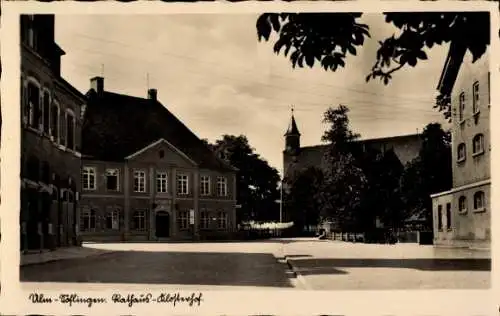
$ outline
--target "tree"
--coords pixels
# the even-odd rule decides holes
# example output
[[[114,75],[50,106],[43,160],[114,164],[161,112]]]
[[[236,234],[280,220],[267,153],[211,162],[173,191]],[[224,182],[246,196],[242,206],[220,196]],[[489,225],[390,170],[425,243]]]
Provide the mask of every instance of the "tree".
[[[384,13],[386,22],[392,24],[399,30],[399,34],[380,40],[373,67],[367,76],[366,81],[377,78],[388,84],[392,78],[392,74],[406,66],[415,67],[419,61],[426,60],[427,56],[424,49],[445,43],[453,42],[466,48],[472,54],[474,62],[481,57],[490,43],[490,17],[488,12],[395,12],[393,13]],[[279,36],[274,45],[274,52],[289,57],[293,67],[313,66],[318,63],[326,70],[335,71],[340,67],[344,67],[348,55],[356,55],[357,51],[365,42],[366,38],[370,37],[369,26],[359,22],[362,13],[264,13],[258,19],[256,25],[259,40],[270,40],[271,33],[275,32]],[[444,113],[445,117],[449,118],[449,103],[439,101],[447,98],[447,96],[438,96],[435,108]]]
[[[279,206],[276,202],[279,198],[278,184],[280,180],[280,177],[277,170],[269,165],[269,163],[256,154],[245,136],[223,135],[221,139],[217,140],[214,144],[208,144],[214,152],[226,160],[233,166],[239,169],[237,176],[237,203],[242,205],[242,211],[239,215],[239,221],[252,219],[261,221],[278,219],[278,214]]]
[[[449,190],[452,186],[452,168],[451,137],[449,132],[443,130],[440,124],[436,123],[432,123],[427,125],[422,134],[422,145],[418,156],[406,166],[401,181],[403,200],[406,208],[413,211],[414,213],[423,211],[428,225],[431,224],[432,203],[430,196],[431,194]]]
[[[335,109],[329,108],[324,115],[324,122],[330,124],[330,128],[323,135],[322,140],[329,143],[325,155],[325,163],[324,178],[320,192],[321,207],[320,212],[320,216],[325,219],[333,219],[340,228],[347,229],[351,227],[356,220],[357,214],[360,208],[362,195],[366,184],[366,178],[357,158],[356,153],[357,140],[359,135],[351,131],[349,127],[348,109],[345,105],[341,105]]]
[[[321,169],[315,167],[311,167],[297,173],[290,181],[290,185],[291,189],[284,199],[287,205],[287,218],[294,222],[294,227],[301,229],[306,225],[316,225],[319,221],[319,211],[321,208],[321,202],[319,193],[322,188],[323,182],[323,173]]]

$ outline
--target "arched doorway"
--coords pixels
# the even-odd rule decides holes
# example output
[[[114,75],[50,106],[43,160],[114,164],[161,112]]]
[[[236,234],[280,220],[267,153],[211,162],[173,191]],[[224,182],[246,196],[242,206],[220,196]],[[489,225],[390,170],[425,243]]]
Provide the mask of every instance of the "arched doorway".
[[[170,237],[170,216],[168,212],[164,211],[157,211],[156,214],[155,220],[156,224],[156,237],[159,238],[163,238]]]

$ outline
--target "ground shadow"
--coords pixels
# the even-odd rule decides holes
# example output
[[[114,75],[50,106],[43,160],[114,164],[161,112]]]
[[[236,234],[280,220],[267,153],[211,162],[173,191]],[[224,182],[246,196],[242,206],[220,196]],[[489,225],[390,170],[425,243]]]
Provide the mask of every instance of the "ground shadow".
[[[296,270],[296,272],[303,276],[314,275],[343,275],[348,274],[348,272],[332,267],[314,267],[310,268],[300,268]]]
[[[335,272],[336,268],[403,268],[428,271],[491,271],[491,259],[435,259],[431,258],[401,259],[379,259],[339,258],[338,259],[330,258],[326,259],[318,258],[312,259],[304,258],[302,259],[290,259],[294,266],[301,270],[301,274],[305,273],[314,274],[325,274],[330,269]]]
[[[166,284],[201,285],[246,286],[273,287],[289,288],[293,287],[286,271],[286,265],[278,263],[275,257],[270,253],[198,252],[154,251],[118,251],[87,258],[62,260],[44,264],[20,267],[20,282],[70,282],[113,283]]]

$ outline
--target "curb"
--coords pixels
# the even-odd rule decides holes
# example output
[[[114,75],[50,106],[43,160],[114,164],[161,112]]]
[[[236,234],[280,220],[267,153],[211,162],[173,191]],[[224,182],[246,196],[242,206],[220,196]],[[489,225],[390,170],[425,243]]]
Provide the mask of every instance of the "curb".
[[[20,264],[20,268],[24,267],[40,265],[48,264],[56,262],[68,260],[68,261],[73,260],[83,259],[93,257],[97,257],[115,253],[119,252],[117,251],[111,251],[109,252],[97,254],[93,254],[85,256],[79,257],[63,258],[51,259],[46,261],[38,262],[34,262],[30,263]]]
[[[295,265],[291,263],[292,261],[291,259],[287,258],[286,254],[284,257],[284,260],[287,265],[294,274],[296,278],[304,290],[312,290],[312,289],[307,283],[304,276],[300,273],[298,269]]]

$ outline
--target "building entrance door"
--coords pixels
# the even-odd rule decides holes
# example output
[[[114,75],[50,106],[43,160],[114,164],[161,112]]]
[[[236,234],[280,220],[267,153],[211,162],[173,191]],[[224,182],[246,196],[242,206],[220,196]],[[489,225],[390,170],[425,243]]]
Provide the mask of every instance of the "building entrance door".
[[[163,238],[170,237],[170,216],[168,212],[164,211],[158,211],[155,218],[156,224],[156,237],[159,238]]]

